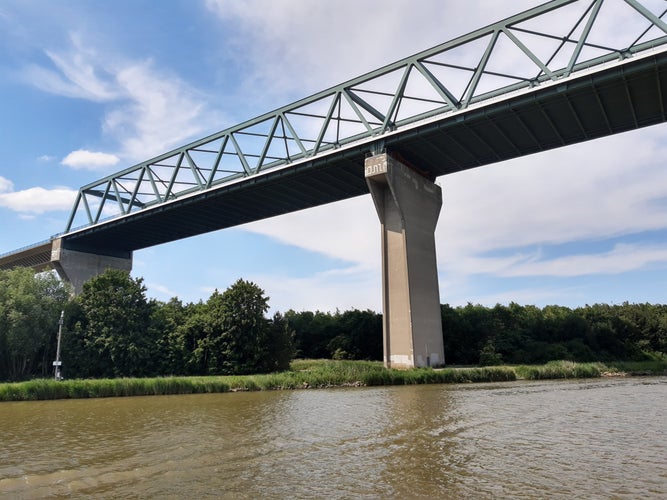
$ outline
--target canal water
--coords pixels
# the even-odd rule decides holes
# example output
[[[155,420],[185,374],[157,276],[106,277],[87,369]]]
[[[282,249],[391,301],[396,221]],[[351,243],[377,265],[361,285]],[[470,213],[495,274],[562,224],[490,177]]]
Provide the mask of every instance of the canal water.
[[[108,498],[319,498],[667,498],[667,378],[615,378],[583,381],[520,382],[471,385],[438,385],[264,392],[7,403],[0,403],[0,495],[4,498],[83,497]]]

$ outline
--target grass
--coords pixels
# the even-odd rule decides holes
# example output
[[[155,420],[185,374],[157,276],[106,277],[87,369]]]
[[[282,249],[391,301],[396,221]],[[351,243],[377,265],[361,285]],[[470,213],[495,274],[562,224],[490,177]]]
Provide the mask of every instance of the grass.
[[[162,377],[148,378],[88,379],[76,379],[57,382],[51,379],[38,379],[16,383],[0,383],[0,401],[16,401],[58,399],[208,393],[220,393],[234,391],[283,390],[336,387],[458,383],[497,382],[501,381],[600,377],[604,375],[641,374],[667,374],[667,359],[640,362],[598,363],[577,363],[569,361],[556,361],[541,365],[450,368],[439,369],[423,368],[408,370],[392,370],[384,368],[381,362],[314,360],[294,360],[289,371],[279,373],[238,376]]]
[[[603,373],[610,372],[602,363],[579,363],[561,360],[562,361],[553,361],[543,365],[522,365],[515,367],[515,371],[520,378],[530,380],[553,379],[586,378],[592,378],[601,377]]]
[[[661,356],[663,357],[640,361],[631,361],[613,362],[607,364],[610,370],[614,372],[621,372],[630,375],[642,375],[667,374],[667,356]]]

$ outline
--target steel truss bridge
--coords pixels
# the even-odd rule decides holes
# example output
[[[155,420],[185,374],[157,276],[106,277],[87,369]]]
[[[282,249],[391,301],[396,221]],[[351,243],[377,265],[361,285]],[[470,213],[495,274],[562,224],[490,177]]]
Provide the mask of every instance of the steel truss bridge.
[[[554,0],[442,44],[81,187],[61,238],[62,247],[76,251],[127,258],[134,250],[368,193],[363,168],[366,155],[386,150],[430,178],[667,121],[667,6],[665,0]],[[0,268],[26,264],[38,269],[48,267],[52,250],[49,242],[0,257]]]

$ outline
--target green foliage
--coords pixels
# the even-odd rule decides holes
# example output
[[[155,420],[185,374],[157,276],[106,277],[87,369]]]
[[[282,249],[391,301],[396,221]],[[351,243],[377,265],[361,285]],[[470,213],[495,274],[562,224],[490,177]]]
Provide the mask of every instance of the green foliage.
[[[55,344],[60,314],[69,297],[69,290],[52,273],[34,274],[30,269],[19,268],[6,271],[0,270],[0,379],[19,380],[37,373],[44,377],[51,369],[51,363],[55,357]]]
[[[103,379],[83,379],[67,380],[60,382],[53,380],[38,379],[20,383],[0,384],[0,401],[16,401],[58,399],[114,397],[157,395],[207,393],[215,393],[228,392],[230,388],[229,382],[226,378],[216,377],[168,377],[164,378],[125,378]]]
[[[209,299],[207,313],[205,346],[208,352],[207,372],[213,374],[251,373],[259,370],[263,363],[263,358],[266,354],[266,341],[269,334],[269,324],[264,315],[268,310],[268,298],[264,296],[264,291],[253,283],[240,279],[221,294],[216,290]]]
[[[268,300],[263,291],[253,283],[239,280],[222,293],[215,291],[206,303],[184,304],[176,298],[166,303],[146,300],[142,279],[132,279],[126,272],[109,270],[85,284],[82,294],[70,305],[65,340],[65,363],[69,377],[117,377],[163,375],[189,375],[255,373],[283,370],[287,368],[294,354],[293,333],[285,319],[279,313],[269,320],[264,315],[268,309]]]
[[[443,332],[446,358],[449,364],[464,365],[480,364],[484,365],[504,363],[517,364],[534,364],[563,359],[581,362],[642,359],[649,353],[667,353],[667,306],[646,304],[596,305],[572,309],[560,306],[547,306],[541,309],[534,306],[522,306],[512,303],[508,306],[498,305],[492,308],[469,304],[463,307],[442,306]]]
[[[107,397],[146,395],[209,393],[264,390],[423,384],[444,383],[472,383],[512,381],[521,378],[530,380],[598,377],[608,374],[667,374],[667,357],[659,357],[641,362],[604,364],[600,363],[577,363],[569,361],[557,361],[541,365],[532,365],[489,367],[397,370],[385,369],[381,362],[369,361],[296,360],[291,363],[291,369],[279,373],[244,375],[179,377],[129,378],[54,381],[41,379],[18,383],[0,383],[0,401],[13,401],[47,399]]]
[[[607,362],[606,364],[611,372],[624,373],[630,375],[667,375],[667,355],[660,353],[650,353],[645,356],[646,359],[638,361],[617,361]]]
[[[87,360],[87,364],[71,367],[80,371],[74,376],[105,377],[120,377],[149,375],[152,371],[152,359],[156,345],[150,335],[151,307],[145,295],[146,289],[141,278],[134,279],[125,271],[110,269],[86,282],[82,292],[76,300],[80,308],[80,318],[70,333],[68,346],[72,351],[81,350],[72,354],[80,360]]]
[[[263,359],[260,366],[262,372],[274,372],[283,371],[289,369],[291,362],[295,355],[296,351],[294,345],[294,332],[285,318],[279,313],[275,313],[269,324],[269,328],[268,337],[265,341]]]
[[[314,313],[309,311],[297,312],[290,310],[285,313],[285,318],[295,333],[294,343],[297,350],[296,355],[300,357],[316,359],[320,358],[370,360],[381,360],[383,355],[382,334],[382,315],[369,310],[363,311],[353,309],[342,313],[338,312],[332,314],[318,311]]]
[[[291,311],[267,319],[268,299],[255,283],[239,280],[222,293],[215,291],[207,301],[188,305],[175,298],[166,303],[146,299],[143,281],[121,271],[108,271],[85,284],[83,294],[68,302],[69,292],[52,274],[34,275],[30,270],[0,271],[0,380],[14,380],[51,375],[59,311],[65,309],[62,356],[66,378],[269,373],[285,371],[294,356],[348,360],[380,360],[382,356],[382,316],[372,311],[352,310],[332,313]],[[469,304],[457,308],[441,305],[446,359],[449,365],[528,365],[568,359],[579,365],[597,360],[610,364],[620,359],[635,362],[659,361],[667,350],[667,305],[635,304],[608,305],[598,304],[574,309],[558,306],[535,307],[513,303],[491,307]],[[461,377],[461,372],[390,374],[372,369],[364,376],[371,380],[393,380],[408,384],[412,380],[454,380]],[[298,374],[281,383],[299,384]],[[326,373],[319,372],[321,383],[328,383]]]
[[[490,339],[485,345],[480,352],[479,365],[484,366],[502,365],[502,355],[498,354],[493,343]]]
[[[269,305],[263,290],[253,283],[240,279],[222,293],[215,291],[206,303],[190,307],[181,317],[181,324],[175,328],[168,344],[174,346],[169,355],[175,367],[184,369],[179,373],[202,374],[237,374],[260,373],[287,369],[294,354],[293,333],[285,319],[278,313],[270,320],[265,317]]]

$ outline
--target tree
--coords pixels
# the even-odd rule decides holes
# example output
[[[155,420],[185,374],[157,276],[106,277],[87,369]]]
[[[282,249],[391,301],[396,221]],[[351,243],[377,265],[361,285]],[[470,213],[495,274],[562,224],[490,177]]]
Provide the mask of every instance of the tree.
[[[332,353],[330,345],[331,341],[335,338],[338,333],[336,329],[335,319],[331,314],[318,311],[314,313],[309,311],[296,312],[293,310],[288,310],[285,314],[285,318],[295,332],[295,339],[294,341],[298,357],[315,359],[328,357]]]
[[[83,314],[83,320],[76,325],[76,335],[80,336],[87,354],[95,361],[88,376],[106,377],[117,376],[142,376],[152,372],[152,356],[156,347],[155,343],[150,336],[151,307],[145,296],[146,289],[141,278],[134,279],[125,271],[109,269],[85,283],[82,292],[77,298]]]
[[[381,360],[383,355],[382,316],[370,310],[362,311],[355,309],[335,314],[334,319],[335,330],[339,334],[330,341],[328,346],[331,357],[343,359],[356,359]]]
[[[285,359],[291,358],[293,351],[290,332],[281,317],[274,317],[273,322],[264,317],[268,309],[268,299],[261,288],[251,282],[239,279],[221,294],[216,290],[208,300],[203,323],[203,331],[205,336],[198,341],[196,351],[200,360],[204,362],[207,372],[213,374],[243,374],[263,372],[286,367]]]
[[[208,312],[208,304],[201,302],[194,304],[189,304],[185,309],[184,320],[177,328],[171,341],[173,351],[181,362],[183,373],[191,375],[202,375],[209,372],[211,353],[211,337],[209,333],[212,329],[210,316]]]
[[[45,377],[50,370],[52,358],[56,354],[50,349],[55,345],[55,341],[60,313],[69,299],[69,289],[51,273],[36,274],[29,268],[18,268],[0,272],[0,379],[18,380],[37,374]]]
[[[480,305],[474,305],[469,303],[464,307],[458,307],[454,309],[447,305],[440,307],[443,319],[443,338],[445,350],[445,356],[448,363],[473,365],[478,363],[480,352],[487,340],[493,336],[494,330],[493,318],[490,310]]]
[[[492,341],[489,339],[480,352],[479,359],[479,366],[485,366],[502,365],[502,355],[498,354]]]
[[[186,349],[182,337],[183,327],[188,317],[188,312],[192,309],[192,305],[184,306],[179,298],[173,298],[166,303],[155,300],[151,301],[150,336],[156,344],[152,356],[154,375],[174,375],[187,374],[186,363],[190,350]]]
[[[266,340],[263,371],[270,372],[289,370],[291,361],[295,355],[294,339],[295,335],[289,324],[283,316],[277,312],[269,322],[269,334]]]

